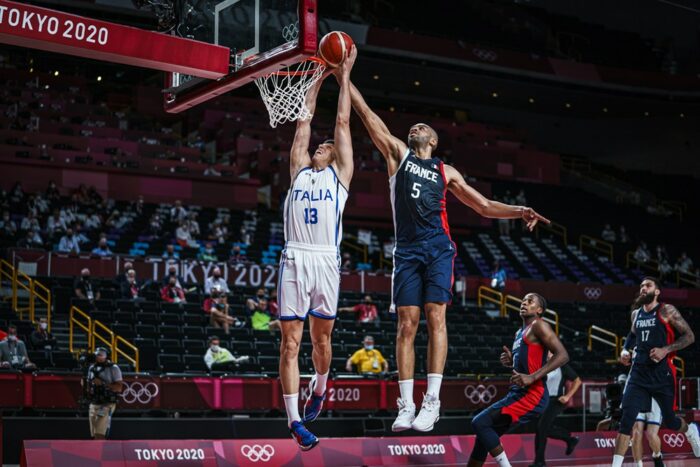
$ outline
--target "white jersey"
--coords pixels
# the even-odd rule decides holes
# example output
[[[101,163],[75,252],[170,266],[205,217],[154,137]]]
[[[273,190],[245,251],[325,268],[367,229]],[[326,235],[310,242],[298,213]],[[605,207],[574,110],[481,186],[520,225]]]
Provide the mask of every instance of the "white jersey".
[[[329,165],[325,170],[315,171],[310,166],[300,170],[293,181],[286,199],[284,209],[284,216],[285,238],[286,242],[298,243],[308,245],[333,247],[337,249],[342,239],[342,215],[348,196],[348,191],[340,182],[333,167]]]

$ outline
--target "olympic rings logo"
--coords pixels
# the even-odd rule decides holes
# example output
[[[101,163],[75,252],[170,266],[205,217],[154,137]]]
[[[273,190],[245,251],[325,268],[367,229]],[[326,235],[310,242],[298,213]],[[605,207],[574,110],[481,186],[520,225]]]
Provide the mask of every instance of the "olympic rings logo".
[[[262,445],[255,444],[251,445],[243,444],[240,449],[241,454],[247,458],[252,462],[267,462],[274,456],[275,452],[274,447],[268,444]]]
[[[585,287],[584,290],[584,294],[588,299],[593,300],[597,300],[601,297],[603,293],[601,288],[595,287]]]
[[[476,47],[472,49],[472,54],[483,61],[495,62],[498,58],[497,53],[491,50],[479,48]]]
[[[476,386],[470,385],[466,386],[464,390],[464,394],[466,398],[475,404],[482,403],[488,403],[496,397],[497,391],[496,387],[493,385],[485,386],[480,384]]]
[[[684,435],[680,433],[668,433],[663,435],[664,442],[673,448],[680,447],[684,445],[686,440]]]
[[[120,395],[126,404],[132,404],[138,401],[140,404],[147,404],[153,400],[159,393],[159,388],[157,384],[153,382],[151,382],[144,384],[138,381],[134,381],[130,383],[128,382],[123,382],[124,389]]]
[[[287,25],[283,27],[282,34],[283,38],[287,41],[291,41],[297,39],[299,34],[299,22],[297,22]]]

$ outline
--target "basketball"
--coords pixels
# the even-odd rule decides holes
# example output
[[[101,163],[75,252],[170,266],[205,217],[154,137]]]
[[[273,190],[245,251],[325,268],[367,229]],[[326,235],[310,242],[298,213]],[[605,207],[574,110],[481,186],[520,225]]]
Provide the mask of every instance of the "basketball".
[[[327,34],[321,39],[318,52],[320,57],[331,67],[338,67],[348,55],[353,44],[352,38],[344,32],[340,31],[334,31]]]

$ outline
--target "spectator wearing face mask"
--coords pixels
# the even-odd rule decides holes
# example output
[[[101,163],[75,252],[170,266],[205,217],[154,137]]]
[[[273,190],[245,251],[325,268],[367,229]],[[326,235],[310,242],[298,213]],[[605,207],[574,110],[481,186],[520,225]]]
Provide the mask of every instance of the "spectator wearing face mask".
[[[180,258],[180,257],[179,253],[175,250],[175,246],[173,244],[169,244],[166,246],[166,250],[162,253],[162,258],[167,259],[174,259],[176,260]]]
[[[127,280],[127,274],[130,269],[133,269],[133,263],[129,261],[125,261],[123,266],[122,273],[118,274],[113,281],[117,288],[121,289],[122,284],[126,282]]]
[[[368,334],[363,341],[363,348],[356,351],[346,362],[346,370],[352,373],[353,365],[357,368],[357,372],[361,374],[375,374],[386,373],[388,370],[388,363],[383,356],[380,351],[374,348],[374,338]]]
[[[205,364],[206,364],[210,371],[225,371],[234,368],[236,364],[242,363],[249,360],[249,356],[241,356],[237,358],[232,355],[227,349],[220,346],[220,340],[218,336],[211,336],[209,339],[209,348],[204,357]]]
[[[184,289],[185,282],[182,277],[177,274],[177,267],[174,265],[169,265],[167,275],[163,278],[162,285],[167,286],[172,278],[175,278],[176,285],[180,288]]]
[[[126,280],[121,283],[120,290],[122,299],[137,301],[145,300],[145,298],[140,296],[141,290],[143,289],[143,285],[138,282],[136,278],[136,273],[134,269],[129,269],[126,274]]]
[[[366,295],[362,303],[358,304],[353,307],[342,307],[337,310],[340,312],[352,312],[357,313],[357,322],[362,323],[370,323],[378,320],[378,311],[370,295]]]
[[[0,343],[0,368],[26,369],[34,369],[36,367],[29,359],[25,344],[17,336],[17,330],[15,326],[11,325],[8,328],[8,335],[6,339]]]
[[[205,313],[209,314],[210,318],[210,325],[214,327],[219,327],[224,329],[225,334],[229,334],[230,326],[238,327],[242,327],[245,323],[238,320],[237,318],[230,316],[229,311],[230,307],[227,302],[227,298],[220,287],[215,286],[211,290],[211,296],[205,299],[203,305],[203,309]]]
[[[79,254],[81,250],[80,247],[79,242],[75,236],[72,228],[68,228],[64,236],[60,240],[57,249],[58,252],[71,254],[72,253]]]
[[[214,262],[218,261],[218,257],[214,248],[212,242],[207,242],[203,248],[200,251],[197,256],[198,260],[205,262]]]
[[[15,222],[10,218],[10,213],[6,211],[3,214],[2,220],[0,220],[0,230],[5,237],[11,237],[15,235],[17,231],[17,226]]]
[[[90,255],[96,256],[105,257],[114,255],[109,248],[106,237],[99,240],[98,246],[93,249]]]
[[[208,277],[205,281],[204,290],[207,295],[211,294],[213,288],[218,288],[220,292],[222,292],[225,294],[229,294],[230,292],[229,288],[225,280],[222,276],[221,268],[215,267],[212,272],[212,276]]]
[[[231,250],[230,254],[229,261],[230,264],[234,264],[247,261],[247,259],[246,255],[242,253],[240,245],[234,245]]]
[[[95,300],[99,300],[101,295],[99,290],[96,285],[95,286],[91,280],[90,271],[87,267],[81,270],[81,276],[75,280],[74,287],[75,295],[79,298],[87,300],[93,305]]]
[[[161,290],[161,298],[164,302],[171,303],[182,304],[186,303],[185,292],[183,288],[178,285],[178,279],[174,276],[170,276],[168,279],[168,283]]]
[[[267,294],[265,289],[261,288],[257,290],[257,291],[255,296],[251,297],[246,300],[246,307],[251,315],[255,310],[255,309],[260,307],[259,302],[264,299],[267,300]]]
[[[58,349],[56,340],[48,330],[48,323],[46,318],[40,318],[39,322],[36,324],[36,328],[30,336],[30,341],[34,350],[44,350],[47,359],[52,362],[52,350]]]

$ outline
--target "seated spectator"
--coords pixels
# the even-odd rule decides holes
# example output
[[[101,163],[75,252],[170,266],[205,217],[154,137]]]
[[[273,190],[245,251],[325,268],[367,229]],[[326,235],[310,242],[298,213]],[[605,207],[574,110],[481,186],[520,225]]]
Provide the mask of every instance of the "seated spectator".
[[[194,237],[198,237],[201,233],[199,224],[197,220],[196,221],[197,216],[197,212],[191,212],[188,217],[188,220],[186,221],[190,234]]]
[[[246,307],[250,315],[259,305],[259,301],[263,299],[267,299],[267,291],[263,288],[257,289],[256,296],[251,297],[246,300]]]
[[[4,237],[11,237],[15,235],[17,231],[17,226],[15,222],[10,218],[10,214],[7,210],[3,214],[2,220],[0,220],[0,231]]]
[[[179,283],[177,277],[170,276],[168,279],[168,283],[161,290],[160,295],[162,300],[168,303],[173,303],[182,304],[186,303],[185,292],[183,288],[177,284]]]
[[[58,349],[56,340],[48,330],[48,324],[47,319],[42,317],[36,325],[36,328],[30,336],[30,341],[34,350],[44,350],[46,358],[50,361],[52,361],[52,350]]]
[[[175,232],[176,241],[182,248],[191,247],[197,247],[197,242],[193,238],[185,221],[181,221]]]
[[[30,210],[27,216],[22,219],[20,226],[20,230],[24,231],[37,230],[41,230],[40,226],[39,221],[36,216],[35,212]]]
[[[89,231],[96,230],[100,228],[102,224],[102,220],[100,216],[97,212],[90,210],[88,215],[85,220],[85,228]]]
[[[268,300],[265,298],[261,298],[256,303],[256,305],[251,312],[251,326],[254,331],[273,331],[281,329],[281,325],[279,320],[273,318],[273,317],[268,306]]]
[[[249,356],[241,356],[237,358],[232,355],[229,350],[220,346],[220,339],[216,336],[211,336],[209,339],[209,348],[204,356],[204,360],[206,365],[210,371],[224,371],[234,369],[237,364],[243,363],[249,361]]]
[[[226,236],[223,228],[220,222],[216,221],[211,225],[210,232],[208,236],[208,240],[214,241],[221,245],[225,244]]]
[[[125,261],[123,266],[122,273],[118,274],[113,281],[117,288],[121,288],[122,284],[127,281],[127,272],[131,269],[133,268],[133,263],[129,261]]]
[[[379,350],[374,348],[374,338],[368,334],[363,341],[363,348],[356,351],[346,362],[346,371],[352,372],[354,364],[359,374],[371,374],[375,375],[388,372],[388,363]]]
[[[179,223],[187,218],[188,214],[186,209],[182,205],[181,200],[176,200],[174,206],[170,211],[170,216],[171,222]]]
[[[664,256],[658,263],[658,267],[659,279],[663,282],[669,279],[669,275],[673,272],[673,268]]]
[[[646,247],[645,242],[640,242],[639,246],[638,246],[633,255],[634,259],[639,263],[646,263],[651,257]]]
[[[365,295],[363,303],[358,304],[353,307],[342,307],[337,310],[340,312],[353,312],[357,313],[357,323],[370,323],[378,320],[378,312],[376,306],[372,301],[372,297],[369,295]]]
[[[205,281],[204,290],[206,294],[211,294],[212,289],[216,287],[225,294],[229,294],[230,292],[229,288],[225,280],[222,276],[221,268],[215,266],[212,272],[212,276],[208,277]]]
[[[618,241],[621,243],[625,244],[629,241],[625,228],[622,224],[619,229]]]
[[[233,264],[247,261],[247,258],[241,251],[240,245],[234,245],[231,250],[230,256],[229,259],[229,264]]]
[[[23,238],[18,241],[17,246],[23,248],[43,248],[43,241],[38,231],[31,230],[26,232],[26,234]]]
[[[611,228],[610,224],[606,224],[601,234],[601,238],[607,242],[609,242],[614,243],[616,240],[616,236],[615,231]]]
[[[46,234],[50,237],[64,233],[68,228],[68,227],[64,219],[61,217],[58,209],[54,209],[52,217],[49,217],[46,223]]]
[[[80,246],[90,243],[90,239],[82,232],[82,224],[79,222],[75,222],[73,226],[74,236]]]
[[[78,254],[81,252],[79,243],[77,239],[74,235],[72,228],[68,228],[64,236],[60,240],[57,249],[58,252],[70,254],[73,253]]]
[[[162,258],[167,259],[173,259],[177,260],[180,259],[180,255],[176,250],[175,252],[175,247],[173,244],[170,244],[166,245],[166,250],[162,253]]]
[[[99,300],[101,295],[100,291],[92,282],[90,276],[90,271],[87,267],[81,270],[81,276],[75,279],[73,289],[74,287],[75,295],[79,298],[84,299],[89,301],[91,305],[94,305],[95,300]]]
[[[230,316],[229,312],[230,308],[225,294],[219,287],[214,287],[211,291],[211,296],[205,299],[202,310],[210,316],[210,324],[211,326],[224,329],[225,334],[229,335],[230,326],[238,327],[242,327],[245,323],[239,320],[235,317]]]
[[[93,249],[90,255],[103,257],[112,256],[113,254],[109,248],[106,237],[99,240],[98,246]]]
[[[350,254],[351,253],[345,252],[342,256],[342,262],[341,269],[346,270],[354,270],[354,262]]]
[[[505,288],[507,276],[506,269],[502,266],[497,259],[494,263],[492,272],[491,277],[491,287],[497,290],[502,292]]]
[[[8,337],[0,343],[0,368],[25,369],[34,369],[36,367],[29,359],[25,344],[17,337],[17,328],[13,325],[8,326]]]
[[[686,252],[683,252],[676,262],[675,269],[680,272],[688,274],[692,271],[693,265],[693,261],[688,257]]]
[[[145,284],[141,284],[137,281],[135,269],[131,268],[127,270],[126,276],[126,280],[120,284],[120,291],[122,299],[137,301],[142,301],[146,298],[139,295],[145,286]]]
[[[199,253],[197,257],[198,260],[203,261],[210,262],[214,262],[218,261],[218,257],[213,246],[212,242],[207,242],[205,246]]]
[[[60,193],[55,182],[54,181],[50,181],[48,186],[45,192],[45,197],[49,202],[58,201],[60,200]]]
[[[177,287],[184,289],[185,283],[183,278],[177,274],[177,266],[171,264],[168,268],[167,275],[163,278],[162,283],[163,287],[168,286],[170,280],[174,278]]]

